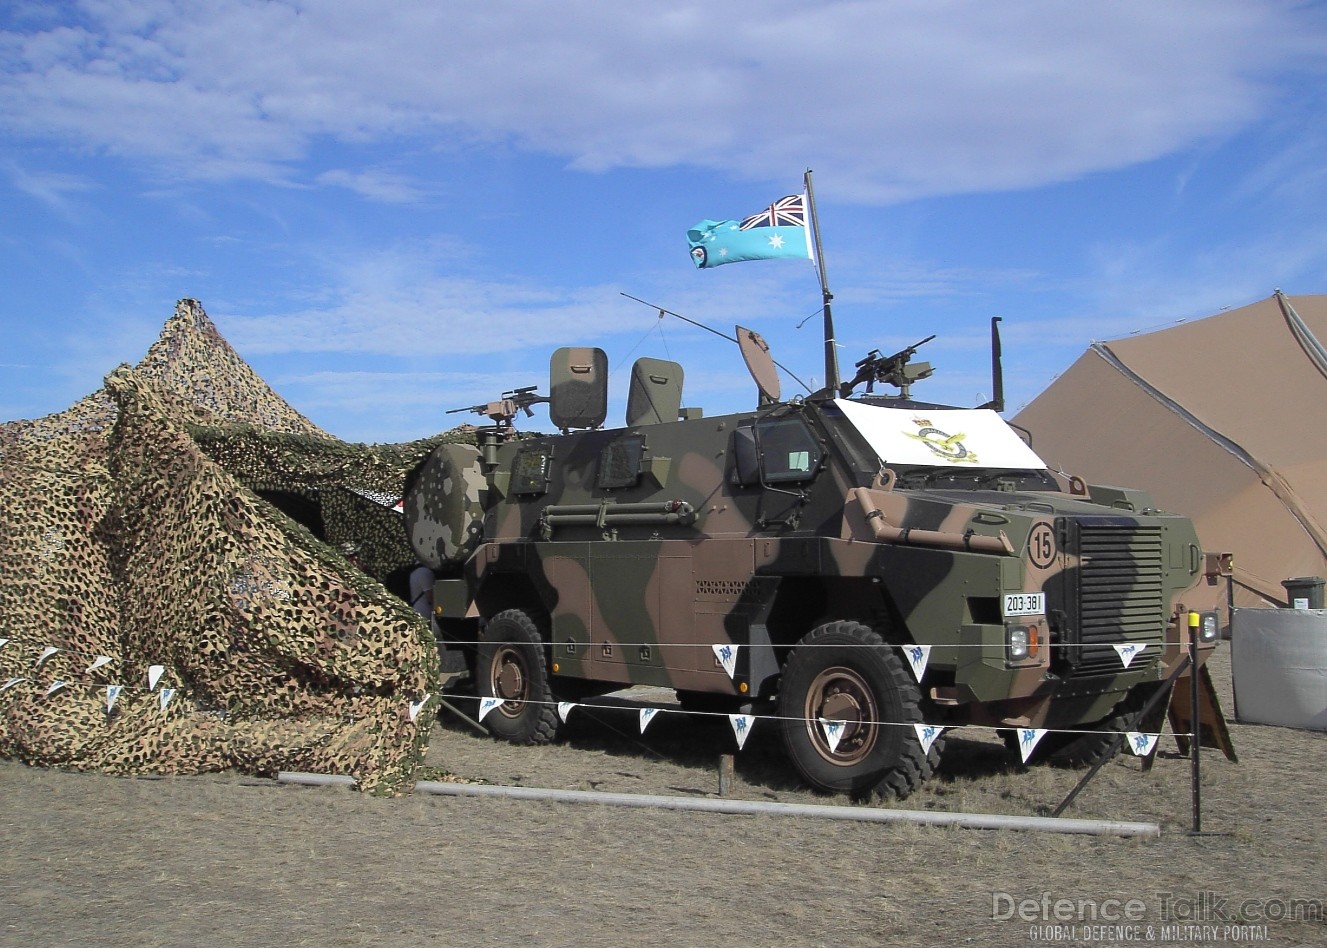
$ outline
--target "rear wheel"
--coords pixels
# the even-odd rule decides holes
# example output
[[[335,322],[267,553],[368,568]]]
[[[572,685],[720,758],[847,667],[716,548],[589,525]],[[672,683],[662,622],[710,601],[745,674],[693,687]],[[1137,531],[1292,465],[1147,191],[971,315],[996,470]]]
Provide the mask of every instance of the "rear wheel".
[[[503,701],[484,718],[484,725],[496,736],[517,744],[545,744],[555,739],[560,721],[548,679],[544,640],[534,619],[522,610],[509,610],[496,614],[484,627],[476,653],[476,687],[480,698],[498,697]]]
[[[778,712],[785,749],[797,770],[810,785],[826,792],[847,792],[858,798],[879,796],[905,798],[930,776],[938,762],[942,742],[937,740],[926,753],[911,725],[922,723],[920,690],[896,651],[871,629],[857,622],[840,621],[824,624],[805,636],[792,651],[784,668],[778,701]],[[843,722],[837,743],[830,742],[824,722]]]

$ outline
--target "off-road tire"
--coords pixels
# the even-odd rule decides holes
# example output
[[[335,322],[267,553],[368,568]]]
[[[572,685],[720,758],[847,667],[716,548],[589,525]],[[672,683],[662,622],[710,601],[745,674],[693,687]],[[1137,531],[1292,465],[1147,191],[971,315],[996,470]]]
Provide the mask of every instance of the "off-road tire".
[[[1028,766],[1044,763],[1062,769],[1084,769],[1108,760],[1126,748],[1122,741],[1111,750],[1120,731],[1137,729],[1136,716],[1153,693],[1153,689],[1141,685],[1135,687],[1124,699],[1119,702],[1108,717],[1094,725],[1076,728],[1080,733],[1052,733],[1045,735],[1035,748],[1027,762]],[[1017,742],[1017,731],[1002,731],[1002,736],[1009,751],[1021,760]]]
[[[803,637],[789,655],[782,674],[777,710],[785,751],[799,773],[814,789],[835,793],[847,792],[859,800],[874,796],[904,798],[930,777],[938,764],[943,742],[938,740],[924,753],[912,725],[923,723],[920,689],[894,646],[888,646],[877,632],[855,621],[837,621],[824,624]],[[820,719],[849,721],[837,748],[831,752]]]
[[[482,723],[493,735],[516,744],[532,745],[549,743],[555,738],[561,722],[556,709],[555,699],[549,683],[545,643],[535,619],[522,610],[513,609],[498,613],[484,626],[476,652],[475,685],[479,698],[496,697],[506,699],[486,715]]]

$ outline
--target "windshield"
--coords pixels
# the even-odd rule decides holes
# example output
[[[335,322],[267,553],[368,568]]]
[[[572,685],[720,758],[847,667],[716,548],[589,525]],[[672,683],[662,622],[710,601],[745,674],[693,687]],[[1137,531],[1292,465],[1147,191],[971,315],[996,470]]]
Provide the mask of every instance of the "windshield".
[[[889,408],[836,398],[833,403],[886,465],[911,465],[966,470],[981,469],[1044,470],[1047,466],[992,409]]]

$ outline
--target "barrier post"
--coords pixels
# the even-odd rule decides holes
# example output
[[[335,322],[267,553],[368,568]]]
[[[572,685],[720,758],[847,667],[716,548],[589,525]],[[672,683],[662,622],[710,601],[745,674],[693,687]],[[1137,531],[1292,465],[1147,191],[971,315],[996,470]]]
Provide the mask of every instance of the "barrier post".
[[[1200,690],[1198,656],[1198,636],[1201,618],[1198,612],[1190,612],[1188,616],[1188,629],[1189,633],[1188,652],[1191,683],[1191,735],[1190,739],[1192,834],[1196,835],[1201,834],[1200,748],[1201,742],[1200,703]]]

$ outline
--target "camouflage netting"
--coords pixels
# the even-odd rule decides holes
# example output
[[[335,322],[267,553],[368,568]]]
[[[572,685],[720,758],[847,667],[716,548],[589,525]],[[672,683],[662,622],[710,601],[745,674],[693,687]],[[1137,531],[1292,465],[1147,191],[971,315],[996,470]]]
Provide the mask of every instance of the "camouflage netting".
[[[409,780],[433,720],[431,702],[411,720],[411,704],[437,691],[437,653],[426,623],[383,584],[401,586],[413,560],[395,504],[405,473],[446,436],[398,446],[349,445],[332,438],[278,397],[224,341],[196,301],[183,300],[142,363],[113,371],[103,389],[55,416],[0,425],[0,640],[0,755],[40,764],[122,773],[193,773],[231,768],[253,773],[298,770],[355,775],[363,789],[391,793]],[[348,540],[362,546],[361,570],[342,557],[335,545]],[[148,669],[164,665],[160,680],[151,688]],[[109,711],[108,686],[123,686]]]

